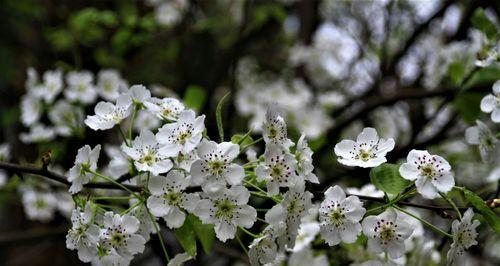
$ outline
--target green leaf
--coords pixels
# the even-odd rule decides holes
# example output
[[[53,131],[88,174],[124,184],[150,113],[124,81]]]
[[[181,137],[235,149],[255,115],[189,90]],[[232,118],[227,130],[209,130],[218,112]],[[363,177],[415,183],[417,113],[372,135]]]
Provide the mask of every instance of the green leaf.
[[[205,91],[202,87],[195,85],[189,85],[185,93],[183,100],[186,107],[191,108],[197,111],[201,111],[202,108],[205,104],[206,100],[206,96],[207,96]]]
[[[482,198],[475,194],[475,193],[464,188],[462,188],[462,192],[463,191],[465,196],[470,202],[474,207],[477,210],[482,214],[484,218],[487,222],[496,232],[496,233],[500,233],[500,220],[498,216],[488,207]]]
[[[216,110],[216,118],[218,130],[220,138],[220,141],[223,142],[224,140],[224,131],[222,119],[222,107],[225,101],[230,94],[230,91],[223,96],[217,105]]]
[[[245,146],[253,142],[253,138],[250,135],[252,131],[253,130],[249,130],[245,135],[240,134],[236,134],[231,137],[231,141],[232,143],[237,144],[241,146]]]
[[[177,239],[183,248],[190,256],[195,257],[197,252],[196,241],[196,237],[195,230],[192,223],[189,219],[186,219],[183,225],[179,228],[174,231]]]
[[[195,216],[191,214],[189,214],[187,218],[191,223],[192,224],[197,237],[199,239],[205,253],[207,253],[207,254],[211,251],[212,245],[215,239],[215,235],[214,226],[209,224],[204,224]]]
[[[484,32],[489,39],[494,39],[498,32],[496,26],[489,19],[482,8],[477,8],[479,9],[476,9],[471,19],[472,25],[476,28]]]
[[[484,95],[480,93],[474,93],[468,92],[466,93],[462,93],[456,96],[453,102],[453,106],[464,121],[470,124],[474,124],[474,123],[481,113],[480,106],[480,102]]]
[[[379,189],[387,193],[395,195],[399,193],[412,184],[412,182],[403,178],[399,173],[399,165],[393,164],[384,163],[384,164],[374,168],[370,171],[370,178],[373,184]]]
[[[463,85],[462,90],[466,90],[477,86],[489,86],[499,79],[500,79],[500,67],[491,66],[487,67],[476,70],[471,76]]]
[[[450,64],[448,68],[448,75],[452,82],[456,85],[460,85],[465,75],[466,70],[464,64],[464,63],[456,61]]]

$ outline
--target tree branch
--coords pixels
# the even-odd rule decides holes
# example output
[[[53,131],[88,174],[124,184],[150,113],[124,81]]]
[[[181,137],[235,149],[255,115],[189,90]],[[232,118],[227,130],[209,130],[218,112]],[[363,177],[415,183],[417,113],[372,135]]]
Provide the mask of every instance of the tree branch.
[[[19,172],[41,176],[54,181],[58,182],[67,186],[71,185],[66,176],[47,170],[40,168],[32,166],[26,166],[5,162],[0,162],[0,169],[3,169],[17,173]],[[119,186],[115,185],[114,183],[89,183],[82,186],[87,188],[98,189],[113,189],[124,190]],[[138,192],[142,190],[142,188],[138,186],[130,185],[125,185],[124,183],[123,187],[124,186],[133,191],[137,191]]]

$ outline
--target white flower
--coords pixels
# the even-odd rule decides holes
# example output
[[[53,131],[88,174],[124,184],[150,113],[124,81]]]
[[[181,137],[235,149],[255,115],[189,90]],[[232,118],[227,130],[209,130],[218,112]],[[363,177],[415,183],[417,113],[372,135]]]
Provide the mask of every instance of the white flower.
[[[204,121],[205,117],[204,115],[196,117],[193,110],[186,110],[181,113],[177,121],[173,123],[166,124],[160,129],[156,136],[159,143],[167,145],[164,149],[181,151],[184,153],[188,153],[194,149],[198,145],[201,140],[203,132],[205,128]]]
[[[155,233],[156,233],[156,225],[158,229],[160,227],[159,226],[155,219],[154,224],[150,217],[149,210],[145,204],[142,204],[136,205],[139,199],[135,198],[131,198],[129,201],[129,206],[137,205],[129,212],[129,213],[140,221],[140,225],[137,234],[139,234],[148,242],[150,238],[150,234]]]
[[[189,173],[192,166],[192,165],[195,161],[199,159],[196,148],[188,153],[185,154],[181,152],[175,157],[174,158],[174,163],[177,168],[185,169],[184,170]]]
[[[178,23],[182,19],[182,15],[187,6],[189,2],[185,0],[177,0],[175,1],[171,1],[162,3],[156,7],[155,11],[155,15],[157,22],[161,25],[169,26]]]
[[[128,173],[131,168],[131,163],[126,155],[120,148],[120,147],[108,145],[104,147],[107,157],[111,159],[107,167],[105,172],[110,176],[116,179]]]
[[[200,200],[194,210],[194,214],[196,214],[204,224],[214,224],[217,238],[223,242],[234,237],[238,226],[249,228],[253,225],[257,217],[257,213],[255,209],[247,204],[249,199],[250,193],[244,186],[234,186],[230,188],[224,188],[215,193],[209,193],[207,194],[209,198]]]
[[[49,118],[55,127],[55,131],[62,136],[70,136],[78,130],[82,128],[83,124],[82,122],[83,118],[84,112],[81,107],[74,106],[70,104],[64,100],[59,100],[53,107],[49,112]]]
[[[42,105],[41,101],[37,98],[28,94],[22,97],[21,104],[21,122],[26,126],[30,126],[38,122],[42,113]]]
[[[176,121],[183,110],[184,112],[184,105],[178,100],[174,98],[166,98],[160,99],[154,97],[143,103],[147,109],[157,116],[159,118],[168,121]]]
[[[71,194],[70,194],[65,190],[60,190],[55,192],[55,196],[57,200],[57,209],[63,216],[68,218],[71,217],[72,212],[75,208],[75,203],[73,199]]]
[[[198,146],[196,150],[200,159],[194,162],[191,167],[190,172],[193,179],[193,183],[197,185],[202,185],[203,189],[207,191],[213,190],[217,190],[225,186],[226,182],[230,185],[237,185],[241,184],[245,174],[243,167],[232,162],[238,155],[240,150],[239,145],[229,142],[224,142],[217,144],[216,142],[203,140]]]
[[[161,176],[151,176],[148,187],[152,195],[147,199],[147,205],[153,215],[157,217],[163,217],[169,228],[178,228],[184,224],[186,213],[182,210],[193,211],[199,200],[199,194],[183,192],[189,186],[190,182],[180,171],[172,170],[167,174],[166,178]]]
[[[11,155],[11,151],[10,144],[8,143],[3,143],[1,144],[0,145],[0,161],[8,161],[10,159]]]
[[[85,145],[85,146],[79,149],[76,157],[74,166],[69,170],[68,179],[72,184],[68,191],[72,194],[79,192],[83,188],[83,184],[87,184],[93,176],[93,174],[89,173],[88,170],[95,171],[97,168],[97,162],[100,154],[101,146],[97,144],[92,150],[89,145]]]
[[[464,214],[462,220],[454,220],[452,224],[452,228],[453,242],[450,249],[447,254],[448,266],[452,264],[464,254],[465,250],[479,243],[476,240],[478,233],[477,234],[476,229],[481,223],[477,220],[472,221],[474,214],[470,207]]]
[[[399,172],[403,178],[411,181],[415,180],[415,184],[419,193],[426,198],[431,199],[435,198],[438,194],[438,192],[447,193],[452,189],[455,183],[451,167],[445,159],[437,155],[430,155],[427,151],[421,150],[411,150],[407,157],[407,162],[401,165],[399,169]]]
[[[346,198],[345,192],[338,185],[330,188],[325,192],[325,199],[321,204],[319,211],[319,216],[321,231],[321,235],[330,246],[337,245],[342,241],[346,243],[354,243],[361,232],[362,228],[361,229],[360,221],[363,217],[366,211],[362,206],[362,203],[357,196],[350,196]]]
[[[122,144],[122,150],[130,157],[134,160],[135,167],[140,171],[148,171],[156,175],[169,171],[173,166],[172,161],[168,158],[177,155],[177,152],[166,149],[161,149],[164,151],[160,151],[160,144],[156,142],[155,135],[151,131],[143,130],[140,134],[132,143],[132,148]]]
[[[286,123],[283,118],[279,113],[278,108],[276,104],[272,104],[267,111],[266,115],[266,119],[263,124],[263,137],[267,145],[268,144],[274,144],[281,145],[285,148],[288,148],[293,145],[293,142],[287,138],[287,128]]]
[[[57,200],[53,194],[49,192],[37,191],[32,189],[28,189],[22,193],[22,201],[25,212],[27,216],[30,220],[37,220],[42,222],[46,222],[50,221],[53,217],[57,206]]]
[[[58,70],[52,71],[46,71],[43,76],[43,83],[36,85],[28,92],[40,99],[42,99],[47,103],[52,103],[56,97],[61,91],[63,87],[63,82],[62,71]]]
[[[316,236],[320,231],[320,227],[319,223],[315,222],[304,222],[300,225],[293,250],[294,253],[301,251],[307,247],[315,238]]]
[[[126,95],[128,95],[132,101],[134,105],[139,106],[143,106],[143,104],[151,98],[151,93],[145,86],[141,85],[132,85]]]
[[[498,123],[500,122],[500,80],[499,80],[494,83],[493,88],[493,94],[489,94],[484,97],[481,101],[480,106],[481,110],[486,113],[491,113],[491,118],[493,122]]]
[[[88,71],[84,71],[76,72],[74,71],[67,74],[66,79],[68,87],[64,91],[65,97],[69,100],[73,102],[79,102],[85,104],[90,104],[94,102],[97,96],[96,87],[93,85],[94,77],[92,73]]]
[[[297,161],[295,168],[299,175],[304,176],[305,180],[314,183],[319,183],[317,176],[312,172],[314,169],[312,157],[313,153],[311,149],[310,149],[308,145],[307,140],[305,140],[305,134],[302,134],[297,143],[295,154],[295,157]]]
[[[339,143],[336,144],[334,149],[335,153],[338,157],[338,161],[342,164],[349,166],[357,166],[365,168],[375,167],[387,161],[385,157],[387,153],[393,149],[395,144],[394,140],[392,138],[386,139],[379,138],[375,128],[364,128],[362,132],[357,137],[356,142],[351,140],[343,140]]]
[[[494,151],[497,144],[497,140],[490,130],[487,125],[478,120],[476,122],[477,126],[469,127],[465,132],[465,136],[466,140],[469,144],[478,145],[482,159],[487,162],[490,162],[494,161],[495,157]]]
[[[46,142],[51,140],[55,138],[56,134],[54,129],[52,128],[47,127],[41,124],[35,124],[30,127],[30,132],[28,133],[21,133],[20,136],[20,140],[25,143],[31,143]]]
[[[106,212],[104,215],[104,229],[102,229],[100,236],[103,246],[107,247],[114,251],[121,256],[130,256],[144,251],[146,241],[141,235],[136,232],[139,230],[140,223],[138,219],[130,215],[126,214],[122,216],[118,214],[113,214],[113,212]]]
[[[182,266],[186,262],[193,259],[193,257],[187,253],[186,252],[184,253],[179,253],[173,258],[168,262],[167,266]]]
[[[376,253],[387,252],[390,258],[395,259],[403,256],[405,252],[404,240],[408,238],[412,234],[413,230],[408,224],[399,217],[393,209],[388,209],[377,216],[369,216],[363,219],[362,225],[363,233],[368,237],[368,249]]]
[[[120,123],[124,119],[130,115],[131,111],[131,103],[130,98],[126,95],[122,95],[118,97],[116,105],[109,102],[100,102],[94,107],[95,115],[91,116],[89,115],[85,120],[85,124],[94,130],[106,130],[111,128]]]
[[[347,193],[350,194],[365,196],[379,197],[383,197],[384,196],[384,192],[377,189],[373,184],[369,183],[365,185],[364,185],[359,189],[355,187],[350,187],[346,189]]]
[[[99,95],[106,100],[111,101],[115,101],[119,96],[123,89],[127,87],[127,84],[125,80],[123,80],[120,74],[117,70],[111,69],[104,69],[98,72],[97,85],[96,89]]]
[[[92,208],[88,202],[83,213],[79,208],[73,211],[71,217],[72,226],[69,230],[66,236],[66,247],[71,250],[78,250],[78,255],[79,259],[83,262],[90,262],[95,255],[97,255],[97,251],[96,244],[99,238],[100,231],[98,227],[93,224],[93,215]]]
[[[266,183],[268,195],[275,195],[279,193],[279,187],[291,187],[297,182],[297,178],[294,166],[296,163],[294,156],[287,151],[284,150],[282,146],[276,145],[268,145],[264,154],[265,161],[257,166],[256,170],[257,180],[261,181],[265,179]]]
[[[312,206],[311,200],[313,196],[309,191],[305,191],[305,182],[299,182],[293,186],[285,193],[281,202],[270,209],[267,213],[273,213],[271,212],[279,213],[279,209],[283,209],[285,218],[283,220],[286,225],[285,233],[279,239],[280,246],[285,246],[289,249],[293,249],[295,244],[296,238],[298,234],[298,230],[301,223],[301,219],[308,213]]]
[[[148,111],[144,110],[139,110],[133,126],[135,131],[139,132],[144,129],[153,130],[157,128],[161,125],[161,121],[154,115]]]
[[[289,261],[287,265],[290,266],[302,266],[306,265],[311,266],[329,266],[328,258],[327,258],[326,254],[321,254],[317,256],[314,256],[313,250],[310,248],[306,248],[297,253],[293,253],[290,257]]]

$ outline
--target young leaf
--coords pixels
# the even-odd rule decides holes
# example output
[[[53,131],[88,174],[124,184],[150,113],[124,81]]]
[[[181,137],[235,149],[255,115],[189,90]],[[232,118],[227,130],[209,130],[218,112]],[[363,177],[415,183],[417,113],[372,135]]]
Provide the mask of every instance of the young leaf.
[[[251,132],[251,129],[250,131],[245,134],[246,135],[236,134],[231,137],[231,142],[235,144],[237,144],[241,146],[245,146],[253,142],[253,138],[250,136]]]
[[[477,86],[491,86],[495,81],[499,79],[500,75],[500,67],[491,66],[487,67],[476,70],[471,76],[462,86],[462,90],[466,90]]]
[[[482,198],[475,194],[475,193],[464,188],[462,188],[462,192],[463,191],[465,196],[470,202],[474,207],[476,209],[482,214],[484,218],[490,226],[494,229],[496,233],[500,233],[500,219],[486,204]]]
[[[480,93],[465,92],[467,93],[462,93],[456,96],[453,102],[453,106],[464,121],[470,124],[474,124],[477,119],[481,113],[480,106],[480,102],[484,95]]]
[[[184,95],[183,101],[186,107],[191,108],[197,111],[201,111],[202,108],[205,104],[206,98],[206,94],[205,90],[201,87],[196,85],[189,85]]]
[[[497,34],[497,29],[495,25],[486,15],[483,9],[481,8],[477,8],[479,9],[476,9],[471,19],[472,25],[476,28],[484,32],[489,39],[494,39]]]
[[[208,254],[210,251],[212,247],[213,242],[215,239],[215,235],[214,226],[212,225],[207,224],[203,224],[197,217],[191,214],[189,214],[187,218],[191,223],[193,226],[196,235],[198,239],[199,239],[204,251]]]
[[[223,142],[224,140],[224,131],[222,119],[222,106],[224,103],[226,99],[230,94],[230,92],[227,92],[222,98],[217,105],[216,110],[216,118],[218,130],[219,131],[220,141]]]
[[[370,178],[373,184],[379,189],[387,193],[395,195],[399,193],[412,184],[412,182],[403,178],[399,173],[399,165],[393,164],[384,163],[384,164],[374,168],[370,171]]]
[[[174,231],[176,236],[176,237],[183,248],[190,256],[195,257],[197,252],[196,241],[195,231],[193,225],[190,220],[186,218],[185,222],[184,222],[183,226],[182,226]]]

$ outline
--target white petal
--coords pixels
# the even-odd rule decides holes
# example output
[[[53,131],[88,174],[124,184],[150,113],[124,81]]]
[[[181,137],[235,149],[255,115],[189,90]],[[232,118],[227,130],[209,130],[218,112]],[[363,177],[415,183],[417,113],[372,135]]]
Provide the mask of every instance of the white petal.
[[[131,233],[136,233],[139,228],[140,223],[138,219],[130,215],[124,215],[122,218],[122,223],[124,228],[126,232]]]
[[[166,187],[167,181],[165,177],[153,175],[154,176],[151,176],[149,181],[148,188],[152,195],[162,195],[164,194],[164,190]]]
[[[409,180],[413,180],[417,179],[420,173],[420,172],[415,164],[407,162],[407,163],[402,164],[399,169],[399,172],[401,176],[405,179]]]
[[[158,151],[158,154],[162,156],[163,157],[174,157],[178,155],[180,151],[180,146],[176,144],[167,143],[167,144],[162,145]]]
[[[233,185],[237,185],[241,184],[245,174],[244,175],[244,170],[242,166],[236,164],[232,164],[227,167],[227,169],[225,175],[226,181],[227,179],[228,184]]]
[[[405,248],[404,243],[403,241],[391,241],[388,245],[387,250],[389,255],[392,259],[396,259],[401,257],[403,256],[405,252]]]
[[[213,141],[207,141],[205,140],[201,142],[200,143],[196,149],[196,151],[199,157],[202,158],[206,155],[212,154],[217,152],[217,143]]]
[[[184,212],[182,211],[177,207],[172,207],[170,213],[166,216],[164,218],[169,228],[177,228],[181,227],[184,223],[185,219],[186,216]]]
[[[494,109],[491,115],[491,117],[492,121],[496,123],[500,123],[500,107],[498,107]]]
[[[365,217],[362,222],[362,229],[364,234],[370,239],[377,234],[374,230],[376,226],[378,221],[379,221],[378,217],[372,215],[372,216]]]
[[[252,226],[256,220],[257,215],[257,211],[252,207],[248,205],[244,205],[239,208],[237,218],[235,219],[235,223],[246,228],[248,228],[252,227]]]
[[[496,101],[495,96],[491,95],[493,94],[489,94],[483,98],[480,103],[480,107],[483,112],[489,113],[493,111],[493,110],[496,106]]]
[[[339,231],[334,227],[333,226],[321,225],[321,228],[320,233],[322,237],[326,242],[328,245],[333,246],[339,244],[341,240]]]
[[[127,239],[127,245],[128,251],[132,254],[142,253],[145,247],[146,240],[141,236],[137,234],[134,234]]]
[[[331,187],[324,193],[325,195],[325,199],[336,201],[340,202],[344,200],[346,196],[344,191],[337,185],[333,186],[335,187]]]
[[[426,198],[431,199],[433,199],[437,197],[437,190],[429,179],[425,177],[421,177],[416,180],[415,183],[417,190],[420,194]]]
[[[354,155],[350,153],[354,151],[355,151],[356,144],[354,141],[350,140],[342,140],[342,141],[336,144],[334,150],[335,154],[340,157],[348,158],[352,158],[353,156]]]
[[[194,183],[199,185],[203,183],[208,174],[204,169],[204,165],[203,160],[199,159],[200,160],[196,160],[191,166],[190,173],[192,177]]]
[[[455,184],[454,178],[452,174],[451,173],[447,173],[442,176],[438,177],[437,178],[436,180],[432,180],[432,184],[441,192],[446,193],[450,191],[453,187]]]
[[[340,230],[340,235],[343,242],[348,243],[354,243],[357,239],[357,237],[360,233],[362,229],[360,224],[358,223],[346,223],[345,225],[345,229],[341,231]]]
[[[224,242],[228,239],[230,239],[234,238],[236,231],[236,227],[233,225],[223,222],[216,224],[215,229],[217,238],[223,242]]]
[[[379,139],[377,132],[374,128],[368,127],[366,128],[364,128],[362,132],[357,136],[357,138],[356,142],[359,144],[364,143],[368,144],[368,147],[370,147],[377,143]]]
[[[466,141],[470,144],[479,144],[480,142],[479,130],[477,126],[473,126],[475,127],[470,127],[466,129],[465,133],[465,137]]]
[[[161,217],[167,215],[170,211],[171,206],[169,206],[166,202],[166,200],[160,197],[156,196],[152,196],[147,199],[147,205],[151,212],[155,217]]]

